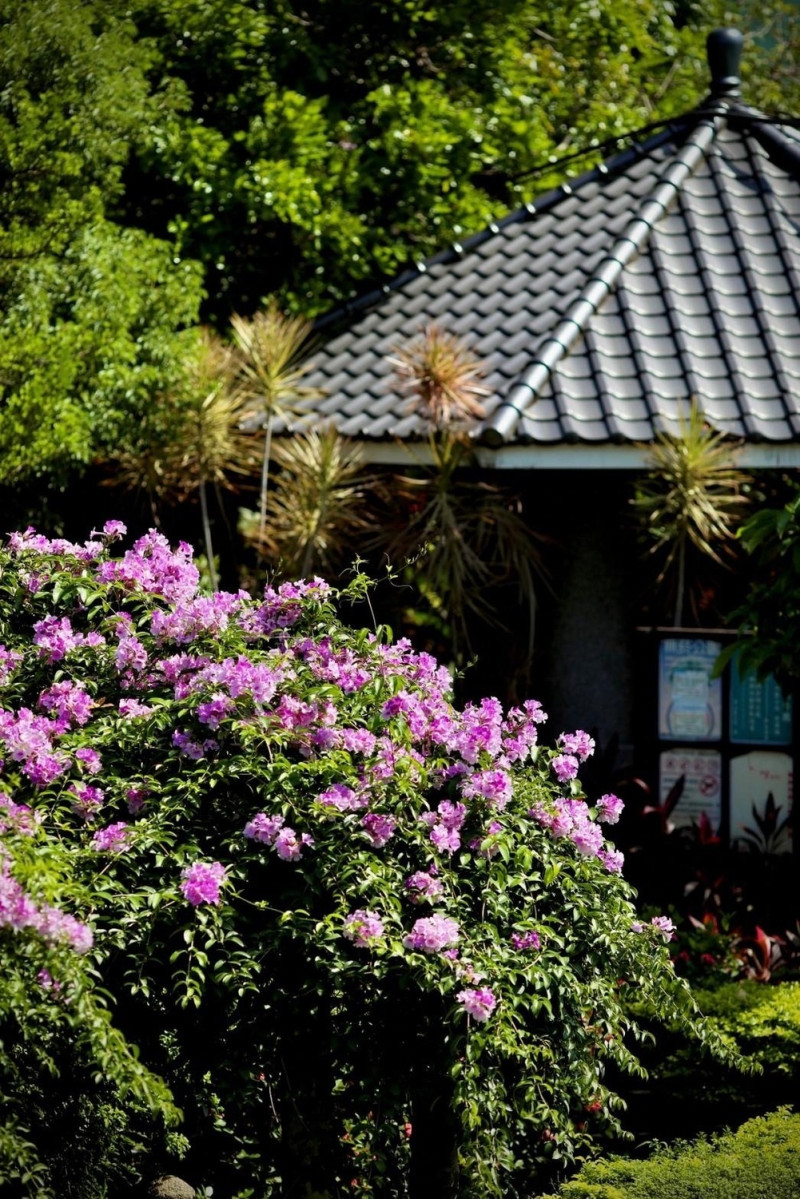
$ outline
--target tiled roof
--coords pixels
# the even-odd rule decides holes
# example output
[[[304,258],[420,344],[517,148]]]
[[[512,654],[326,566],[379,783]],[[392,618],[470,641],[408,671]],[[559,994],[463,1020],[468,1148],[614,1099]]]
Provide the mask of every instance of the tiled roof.
[[[325,390],[315,412],[359,440],[412,439],[425,431],[394,376],[388,356],[431,322],[462,337],[484,364],[490,396],[476,437],[487,445],[643,442],[672,423],[690,397],[696,397],[709,422],[722,431],[751,440],[784,443],[800,436],[800,136],[788,125],[770,121],[736,101],[714,98],[654,136],[397,279],[338,316],[338,331],[316,354],[308,383]]]

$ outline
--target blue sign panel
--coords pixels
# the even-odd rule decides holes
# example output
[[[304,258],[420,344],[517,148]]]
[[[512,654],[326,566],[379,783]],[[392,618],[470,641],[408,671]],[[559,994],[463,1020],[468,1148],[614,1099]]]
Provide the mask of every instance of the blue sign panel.
[[[740,678],[735,662],[730,669],[730,740],[735,743],[774,746],[790,745],[792,740],[792,697],[785,698],[774,678],[770,676],[762,683],[752,673]]]
[[[659,738],[687,741],[719,741],[722,736],[722,699],[721,678],[712,678],[712,671],[721,648],[719,642],[702,638],[670,638],[660,642],[659,679]]]

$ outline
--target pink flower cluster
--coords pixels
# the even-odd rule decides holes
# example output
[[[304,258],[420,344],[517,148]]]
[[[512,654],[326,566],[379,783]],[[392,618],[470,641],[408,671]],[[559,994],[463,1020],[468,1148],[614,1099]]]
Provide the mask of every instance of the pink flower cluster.
[[[0,686],[5,686],[11,678],[18,665],[23,659],[23,654],[17,651],[13,651],[7,650],[5,646],[0,643]]]
[[[343,812],[361,810],[368,805],[368,798],[363,792],[359,793],[344,784],[336,783],[318,795],[317,800],[322,806],[336,809]]]
[[[37,788],[47,786],[69,769],[70,761],[67,755],[53,746],[54,738],[62,732],[63,728],[57,721],[47,717],[35,715],[31,710],[23,707],[16,712],[0,710],[0,739],[10,760],[22,763],[23,772]]]
[[[11,831],[24,835],[32,835],[35,831],[40,816],[32,811],[28,805],[18,804],[5,794],[0,793],[0,834]]]
[[[467,815],[467,810],[464,804],[445,800],[439,803],[437,812],[429,812],[422,815],[421,820],[430,827],[430,840],[440,852],[451,854],[461,847],[461,840],[460,831]]]
[[[79,953],[86,953],[93,946],[93,936],[89,927],[70,915],[53,906],[45,905],[40,907],[27,895],[22,887],[11,875],[8,860],[3,859],[0,869],[0,927],[5,927],[18,931],[29,929],[37,933],[49,945],[66,942]]]
[[[636,933],[641,933],[648,927],[654,928],[667,941],[674,939],[675,933],[675,926],[673,922],[669,917],[663,916],[656,916],[649,921],[649,925],[638,921],[634,921],[631,926],[632,930]]]
[[[420,871],[413,873],[405,882],[405,887],[412,903],[419,903],[426,899],[433,902],[442,895],[444,889],[441,880],[436,876],[438,872],[435,867],[431,867],[428,872]]]
[[[369,812],[362,819],[361,823],[374,848],[381,848],[393,837],[396,827],[396,821],[392,817],[379,813]]]
[[[511,942],[514,948],[519,951],[524,951],[529,949],[538,950],[541,944],[539,934],[533,930],[523,934],[512,934],[511,938]]]
[[[303,849],[314,846],[314,838],[309,834],[305,833],[298,835],[295,830],[285,825],[285,819],[282,815],[268,816],[263,812],[258,814],[244,827],[244,837],[273,847],[280,858],[286,861],[297,861],[302,857]]]
[[[302,614],[302,602],[310,600],[324,601],[330,594],[331,588],[324,580],[316,577],[310,581],[288,582],[281,584],[277,590],[270,587],[265,588],[263,603],[258,611],[255,624],[258,632],[268,635],[280,630],[288,629],[298,621]]]
[[[150,530],[127,551],[121,560],[108,560],[101,563],[97,571],[99,581],[117,585],[125,591],[142,592],[163,597],[168,603],[178,603],[192,599],[199,584],[199,573],[192,562],[193,550],[187,543],[181,542],[177,550],[172,551],[166,538],[155,530]]]
[[[489,988],[466,988],[459,992],[455,999],[462,1005],[464,1011],[476,1021],[482,1023],[488,1021],[496,1006],[497,1002],[496,997]]]
[[[92,838],[92,848],[99,852],[120,853],[128,847],[133,829],[125,822],[117,822],[95,832]]]
[[[220,901],[221,886],[226,879],[227,873],[225,867],[218,861],[210,863],[199,861],[194,863],[183,871],[180,889],[185,899],[194,907],[204,904],[218,905]]]
[[[368,910],[359,909],[345,917],[343,935],[358,948],[370,948],[384,936],[384,924],[377,914]]]
[[[40,656],[47,662],[52,663],[60,661],[77,648],[84,646],[95,648],[104,644],[104,637],[96,632],[82,634],[73,630],[70,619],[66,617],[47,616],[34,624],[34,644],[38,647]]]
[[[428,917],[419,918],[414,924],[411,933],[404,938],[403,944],[409,949],[432,953],[437,953],[451,946],[457,945],[460,933],[458,922],[453,919],[438,914]]]
[[[583,855],[599,858],[611,873],[620,873],[623,863],[623,855],[606,844],[600,827],[592,818],[589,806],[582,800],[576,799],[558,798],[550,809],[538,806],[530,810],[529,815],[544,827],[548,829],[555,838],[568,838]]]
[[[84,726],[89,720],[95,703],[87,693],[83,682],[74,683],[66,680],[54,684],[49,688],[42,692],[39,698],[39,707],[54,715],[59,732],[65,731],[74,726]]]

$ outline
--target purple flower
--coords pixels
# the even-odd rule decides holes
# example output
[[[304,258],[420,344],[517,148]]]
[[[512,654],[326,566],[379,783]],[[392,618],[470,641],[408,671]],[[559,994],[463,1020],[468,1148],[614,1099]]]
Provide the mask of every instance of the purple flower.
[[[368,910],[357,910],[345,917],[343,935],[358,948],[369,948],[384,936],[384,926],[379,916],[375,913]]]
[[[284,817],[280,815],[268,816],[262,812],[256,815],[244,828],[244,836],[249,839],[268,844],[273,845],[277,836],[285,822]]]
[[[675,926],[673,922],[669,917],[663,916],[656,916],[651,919],[650,924],[668,941],[674,938],[675,930]]]
[[[148,662],[147,652],[141,642],[135,636],[125,635],[120,638],[115,655],[115,667],[120,672],[129,669],[137,671],[142,671]]]
[[[82,642],[81,636],[73,631],[69,618],[64,617],[48,616],[34,624],[34,644],[39,648],[40,656],[49,662],[54,663],[61,660],[73,649]]]
[[[218,691],[207,701],[198,705],[197,712],[198,719],[214,731],[219,727],[221,720],[225,718],[234,707],[234,702],[230,697]]]
[[[100,755],[97,751],[90,747],[80,747],[75,752],[75,759],[83,768],[88,774],[95,775],[101,770],[102,764],[102,760]]]
[[[0,686],[4,686],[10,679],[20,661],[23,659],[23,654],[17,651],[7,650],[4,645],[0,645]]]
[[[595,745],[594,739],[581,729],[573,733],[562,733],[558,739],[558,744],[567,754],[577,756],[580,761],[584,761],[594,753]]]
[[[96,816],[103,804],[105,797],[104,791],[100,788],[92,785],[75,782],[70,784],[67,790],[74,794],[73,809],[77,814],[87,821]]]
[[[614,873],[621,873],[624,862],[624,853],[613,849],[601,849],[597,855],[599,859],[606,867],[609,872]]]
[[[377,737],[366,729],[342,729],[342,745],[351,753],[371,754],[375,748]]]
[[[535,931],[531,931],[522,935],[514,933],[511,937],[511,941],[514,948],[519,951],[530,949],[538,950],[540,947],[540,935]]]
[[[124,851],[128,846],[132,830],[126,822],[117,822],[95,832],[92,838],[92,848],[98,851],[116,853]]]
[[[127,533],[127,528],[125,524],[118,520],[109,520],[103,525],[102,533],[110,540],[116,540],[124,537]]]
[[[395,832],[396,822],[392,817],[377,813],[370,812],[364,816],[361,823],[375,848],[381,848],[389,841]]]
[[[191,561],[193,550],[185,543],[180,543],[178,550],[172,552],[165,536],[151,529],[144,537],[140,538],[121,560],[102,562],[97,570],[98,581],[115,584],[128,591],[138,591],[161,596],[169,603],[177,603],[191,599],[196,592],[199,581],[199,573]]]
[[[419,903],[425,900],[435,901],[442,893],[444,888],[442,883],[432,870],[428,872],[419,871],[411,875],[405,882],[405,886],[413,903]]]
[[[61,982],[55,980],[47,969],[44,968],[37,973],[37,981],[44,990],[51,990],[57,994],[62,988]]]
[[[133,698],[124,698],[119,701],[118,709],[121,715],[128,718],[134,718],[143,717],[151,714],[155,709],[151,706],[145,704]]]
[[[620,798],[612,794],[605,794],[597,801],[597,819],[605,823],[612,824],[617,823],[624,808],[624,803]]]
[[[220,888],[226,877],[226,868],[219,862],[208,863],[199,861],[194,863],[183,871],[180,888],[184,897],[191,905],[196,907],[205,903],[218,905],[220,901]]]
[[[203,758],[206,752],[205,745],[200,743],[185,733],[175,729],[172,736],[172,744],[184,755],[193,760],[199,760]]]
[[[434,915],[429,917],[420,918],[415,923],[410,934],[405,937],[403,943],[407,948],[431,953],[438,952],[448,947],[456,944],[459,938],[459,925],[455,920],[439,915]]]
[[[475,1020],[482,1023],[487,1021],[496,1007],[497,1001],[492,991],[487,988],[467,988],[458,993],[456,997],[458,1003],[462,1004],[464,1011]]]
[[[142,811],[150,794],[149,788],[143,787],[129,787],[126,792],[126,798],[129,812],[133,815],[135,815]]]
[[[274,848],[281,859],[287,861],[295,861],[301,858],[303,849],[314,845],[314,838],[309,834],[304,833],[298,837],[296,832],[288,826],[284,826],[277,835],[274,842]]]
[[[493,769],[474,773],[463,781],[461,787],[462,794],[467,798],[478,797],[485,798],[488,803],[500,810],[505,807],[512,795],[512,786],[511,779],[508,773],[501,769]]]
[[[578,759],[574,756],[566,754],[561,754],[553,757],[551,764],[559,782],[564,782],[575,778],[578,772]]]
[[[336,783],[316,797],[318,802],[326,807],[331,807],[341,811],[353,811],[361,809],[367,806],[368,800],[365,795],[359,795],[353,790],[344,784]]]

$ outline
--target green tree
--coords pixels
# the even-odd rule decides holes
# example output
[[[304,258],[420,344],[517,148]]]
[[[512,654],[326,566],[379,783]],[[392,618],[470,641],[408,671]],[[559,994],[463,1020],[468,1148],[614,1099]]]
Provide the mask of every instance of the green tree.
[[[731,658],[736,657],[741,674],[755,671],[760,679],[773,674],[787,694],[796,688],[800,673],[800,488],[793,482],[789,499],[783,506],[763,507],[752,515],[741,528],[738,535],[750,559],[754,579],[745,602],[732,613],[731,621],[740,627],[737,642],[724,650],[719,669]]]
[[[146,77],[153,51],[135,36],[134,26],[113,16],[104,5],[57,0],[0,1],[0,380],[0,477],[7,483],[38,475],[62,484],[74,469],[123,442],[148,405],[178,369],[183,356],[182,327],[197,321],[201,277],[195,265],[178,261],[170,244],[116,221],[114,207],[123,190],[122,173],[135,141],[155,118],[158,105]]]
[[[554,180],[530,169],[693,107],[709,89],[704,37],[717,24],[736,23],[749,35],[744,62],[749,100],[773,108],[790,108],[800,101],[790,4],[742,5],[732,14],[721,0],[670,5],[656,0],[563,0],[475,0],[433,5],[429,0],[387,0],[365,6],[357,0],[311,0],[301,6],[288,0],[137,0],[130,10],[141,35],[159,56],[149,73],[157,93],[175,96],[176,106],[162,105],[129,179],[128,217],[161,235],[170,230],[206,268],[210,313],[223,323],[233,309],[250,313],[270,293],[308,315],[346,298],[373,277],[390,274],[485,225],[493,216],[530,198]]]

